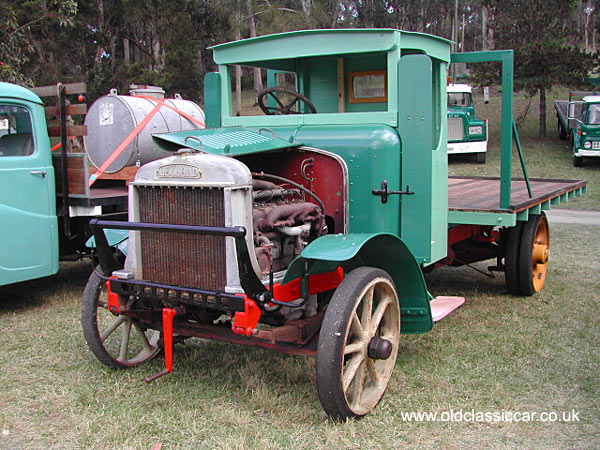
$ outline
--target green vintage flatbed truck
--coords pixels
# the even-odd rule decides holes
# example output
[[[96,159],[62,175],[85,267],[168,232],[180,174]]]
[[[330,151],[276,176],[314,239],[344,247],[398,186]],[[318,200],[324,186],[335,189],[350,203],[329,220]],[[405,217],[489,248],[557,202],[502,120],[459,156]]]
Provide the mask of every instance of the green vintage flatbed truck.
[[[554,104],[557,114],[558,131],[560,139],[565,139],[570,138],[572,144],[573,158],[573,163],[575,167],[582,167],[585,158],[595,158],[600,157],[600,96],[593,92],[571,92],[569,95],[569,100],[555,100]]]
[[[71,118],[86,113],[86,104],[67,104],[67,100],[85,92],[85,83],[77,83],[28,89],[8,83],[0,83],[0,286],[12,283],[43,277],[57,273],[60,259],[77,259],[90,252],[84,244],[91,234],[87,224],[92,217],[110,214],[112,218],[126,217],[127,201],[127,189],[124,182],[120,185],[98,183],[95,189],[89,189],[84,175],[89,169],[85,152],[81,146],[72,145],[73,141],[86,134],[86,127],[67,122],[67,117]],[[46,107],[40,97],[57,97]],[[59,139],[60,146],[51,144],[51,138]]]
[[[164,345],[167,368],[146,380],[151,381],[173,370],[173,342],[193,336],[261,347],[302,355],[316,356],[316,389],[325,412],[336,419],[364,416],[376,406],[385,391],[395,365],[401,333],[425,333],[432,330],[440,304],[459,305],[463,299],[430,297],[422,271],[495,258],[496,269],[506,272],[507,289],[516,295],[530,295],[543,288],[547,272],[550,245],[548,222],[543,210],[582,194],[587,189],[584,181],[512,178],[512,51],[451,55],[449,41],[429,35],[385,29],[299,31],[232,42],[212,47],[220,71],[208,74],[205,85],[207,130],[153,135],[164,147],[179,151],[171,157],[142,165],[130,187],[129,223],[92,220],[100,265],[91,276],[83,296],[81,324],[90,349],[103,363],[118,368],[134,367],[157,355]],[[503,161],[499,178],[448,177],[446,79],[450,62],[476,62],[493,60],[503,62]],[[236,117],[232,100],[232,76],[237,65],[267,69],[272,86],[259,95],[260,112]],[[131,230],[124,268],[113,256],[104,237],[104,229]]]

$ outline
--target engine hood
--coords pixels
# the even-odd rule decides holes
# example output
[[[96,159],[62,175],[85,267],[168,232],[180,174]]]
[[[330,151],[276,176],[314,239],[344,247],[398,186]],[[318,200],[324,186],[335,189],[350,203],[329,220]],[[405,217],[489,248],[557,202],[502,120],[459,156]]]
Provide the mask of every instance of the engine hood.
[[[201,129],[168,133],[160,133],[152,135],[159,146],[171,151],[181,148],[188,148],[215,155],[232,156],[244,155],[301,146],[301,142],[295,141],[291,144],[288,140],[277,137],[274,131],[266,128],[255,130],[243,127],[222,128]]]

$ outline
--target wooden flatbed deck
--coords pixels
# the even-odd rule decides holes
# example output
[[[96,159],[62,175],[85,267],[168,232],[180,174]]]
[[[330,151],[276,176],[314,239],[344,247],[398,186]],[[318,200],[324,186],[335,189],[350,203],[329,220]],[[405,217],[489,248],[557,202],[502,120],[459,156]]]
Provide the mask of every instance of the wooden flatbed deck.
[[[586,188],[588,181],[576,180],[566,180],[530,178],[530,183],[532,191],[532,198],[529,197],[525,181],[521,178],[513,178],[512,185],[511,205],[508,210],[500,208],[500,177],[476,177],[450,176],[449,181],[449,194],[448,203],[449,211],[462,212],[502,213],[515,214],[554,200],[555,204],[560,202],[561,196],[574,192],[581,194],[581,190]]]

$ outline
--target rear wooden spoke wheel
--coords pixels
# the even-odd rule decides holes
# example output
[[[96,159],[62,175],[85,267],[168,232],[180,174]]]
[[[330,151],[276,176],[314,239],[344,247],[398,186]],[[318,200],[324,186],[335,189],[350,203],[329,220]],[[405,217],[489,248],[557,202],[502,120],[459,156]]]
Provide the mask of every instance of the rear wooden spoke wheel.
[[[545,213],[538,215],[531,215],[527,223],[523,226],[520,249],[519,260],[519,276],[520,294],[529,296],[541,291],[545,283],[548,271],[550,252],[550,235],[548,222]]]
[[[114,314],[108,310],[108,294],[106,283],[94,271],[89,279],[84,291],[82,302],[82,325],[85,339],[90,349],[99,360],[109,366],[117,368],[127,368],[139,365],[155,357],[160,351],[158,344],[160,332],[145,329],[135,320],[123,314]],[[131,308],[131,300],[125,309]]]
[[[359,418],[370,412],[380,401],[387,387],[395,364],[400,342],[400,311],[397,293],[393,282],[387,273],[379,269],[367,267],[361,267],[349,273],[336,290],[328,306],[320,331],[317,354],[317,388],[322,406],[328,415],[337,420],[345,420],[352,417]]]

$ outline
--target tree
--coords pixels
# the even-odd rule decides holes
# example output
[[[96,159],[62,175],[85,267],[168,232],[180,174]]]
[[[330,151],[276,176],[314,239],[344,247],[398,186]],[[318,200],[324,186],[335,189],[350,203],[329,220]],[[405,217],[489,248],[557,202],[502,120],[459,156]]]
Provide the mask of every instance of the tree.
[[[496,49],[515,49],[515,90],[524,89],[531,94],[539,93],[540,97],[539,137],[546,137],[546,90],[557,84],[566,84],[574,87],[583,86],[596,61],[596,55],[584,52],[576,46],[568,45],[570,31],[564,22],[573,16],[576,2],[569,0],[531,0],[527,2],[516,0],[482,0],[489,12],[489,25],[494,31],[494,40]]]
[[[37,52],[38,57],[43,57],[37,46],[38,42],[33,38],[34,33],[44,27],[50,25],[61,27],[71,26],[77,11],[77,2],[73,0],[32,0],[25,2],[14,0],[3,0],[0,4],[0,49],[0,80],[30,84],[33,74],[27,74],[23,72],[24,67],[30,60],[33,53]]]

